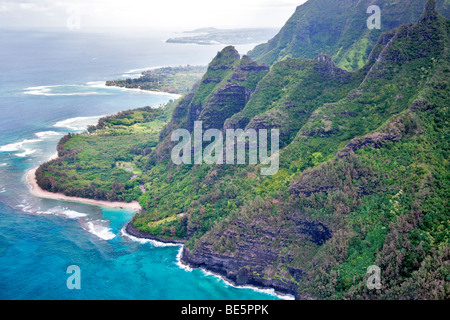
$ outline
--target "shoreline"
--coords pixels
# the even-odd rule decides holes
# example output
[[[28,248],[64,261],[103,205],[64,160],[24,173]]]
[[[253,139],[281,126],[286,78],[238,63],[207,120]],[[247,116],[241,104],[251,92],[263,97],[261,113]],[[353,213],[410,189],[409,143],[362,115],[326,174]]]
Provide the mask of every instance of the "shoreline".
[[[97,81],[99,82],[93,81],[95,82],[88,82],[87,84],[93,87],[104,88],[110,88],[124,90],[132,91],[141,93],[157,95],[167,95],[173,97],[175,101],[183,96],[182,94],[172,93],[162,91],[146,90],[138,88],[131,88],[116,86],[115,85],[109,86],[106,85],[106,81]]]
[[[210,269],[204,265],[200,267],[192,265],[187,261],[185,261],[186,258],[184,254],[185,252],[184,240],[169,240],[154,236],[141,231],[134,227],[130,221],[122,228],[122,234],[134,241],[140,242],[143,241],[148,241],[157,247],[170,246],[179,246],[180,250],[177,256],[177,266],[187,271],[191,271],[194,269],[201,269],[205,275],[211,275],[218,278],[224,282],[225,284],[238,289],[250,289],[254,291],[271,295],[283,300],[294,300],[295,296],[291,294],[279,292],[274,288],[255,285],[250,283],[239,285],[229,278],[226,275]]]
[[[290,290],[283,289],[279,289],[276,285],[274,286],[266,285],[257,280],[248,279],[242,283],[238,284],[235,279],[230,278],[227,270],[220,268],[216,268],[213,266],[208,266],[204,263],[198,264],[193,257],[193,254],[187,249],[183,246],[177,258],[179,260],[178,263],[186,269],[199,269],[203,271],[207,275],[212,275],[222,280],[226,284],[235,288],[242,289],[250,289],[259,292],[274,296],[282,300],[296,300],[296,294]]]
[[[248,283],[238,284],[224,273],[204,265],[198,266],[191,262],[186,255],[185,240],[169,240],[148,234],[139,230],[129,221],[121,230],[121,235],[127,237],[132,241],[144,243],[143,241],[152,243],[155,247],[172,246],[179,246],[180,248],[176,258],[178,267],[187,271],[191,271],[194,269],[200,269],[206,276],[211,275],[223,281],[225,284],[238,289],[248,289],[276,297],[282,300],[291,300],[295,299],[295,295],[285,292],[279,292],[276,288],[249,282]],[[130,210],[138,212],[143,209],[136,200],[130,203],[122,202],[115,202],[68,196],[61,193],[53,193],[42,189],[38,184],[36,178],[36,172],[38,167],[26,171],[25,177],[24,177],[31,193],[35,196],[39,198],[56,200],[93,205],[101,207]],[[56,152],[49,160],[59,158]],[[137,89],[123,89],[128,90],[143,90]]]
[[[131,221],[129,221],[124,228],[124,231],[126,235],[131,236],[137,239],[148,240],[162,243],[168,245],[179,245],[177,246],[183,245],[184,247],[185,240],[169,240],[146,233],[141,231],[132,225]]]
[[[114,202],[76,197],[67,196],[61,193],[54,193],[46,191],[39,187],[37,183],[35,175],[37,168],[26,171],[25,179],[29,187],[30,192],[35,196],[39,198],[57,200],[72,202],[94,205],[102,207],[112,208],[119,209],[125,209],[129,210],[138,211],[142,210],[142,208],[137,201],[129,203],[123,202]]]
[[[296,298],[293,295],[280,292],[272,287],[258,286],[250,283],[239,285],[225,275],[212,270],[205,266],[198,267],[190,264],[186,259],[185,254],[185,240],[169,240],[151,235],[147,233],[142,232],[132,225],[130,220],[121,230],[122,235],[129,238],[130,240],[143,243],[139,240],[150,242],[157,247],[170,246],[179,246],[180,250],[177,256],[177,266],[187,271],[191,271],[194,269],[201,269],[205,275],[211,275],[218,278],[228,285],[240,289],[250,289],[254,291],[271,295],[283,300],[292,300]],[[46,191],[38,186],[35,175],[37,168],[35,168],[27,171],[25,177],[31,193],[38,198],[57,200],[94,205],[102,207],[140,211],[142,209],[138,202],[127,203],[121,202],[110,202],[106,201],[67,196],[60,193],[54,193]],[[58,157],[55,154],[51,159]]]

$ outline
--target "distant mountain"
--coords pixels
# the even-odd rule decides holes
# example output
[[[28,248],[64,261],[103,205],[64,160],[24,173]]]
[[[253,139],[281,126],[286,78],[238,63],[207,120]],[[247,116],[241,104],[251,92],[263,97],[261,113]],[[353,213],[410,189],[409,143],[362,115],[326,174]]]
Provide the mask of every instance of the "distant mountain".
[[[313,58],[322,53],[330,55],[338,66],[348,70],[354,70],[364,65],[373,47],[382,33],[393,29],[403,24],[416,22],[423,10],[426,0],[330,0],[310,0],[298,7],[295,12],[276,36],[267,42],[256,47],[248,54],[258,62],[263,62],[270,65],[287,57],[296,58],[294,57]],[[378,5],[381,10],[381,30],[369,30],[366,25],[370,14],[365,13],[370,5]],[[450,18],[450,2],[446,0],[437,0],[437,10],[445,17]]]
[[[187,36],[171,38],[166,41],[168,43],[196,44],[203,45],[216,45],[220,44],[227,45],[234,45],[253,44],[265,42],[276,34],[278,30],[269,28],[251,28],[229,29],[205,28],[204,28],[183,32],[193,34],[192,36]]]

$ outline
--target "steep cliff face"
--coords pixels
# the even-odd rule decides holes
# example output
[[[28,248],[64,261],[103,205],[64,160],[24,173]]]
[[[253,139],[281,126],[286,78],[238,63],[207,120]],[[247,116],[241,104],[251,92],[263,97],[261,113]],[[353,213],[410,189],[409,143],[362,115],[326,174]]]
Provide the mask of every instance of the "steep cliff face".
[[[203,107],[198,118],[199,121],[203,121],[203,125],[205,129],[213,128],[218,129],[222,129],[226,119],[239,112],[244,108],[255,89],[257,84],[269,71],[269,67],[265,65],[260,65],[253,61],[248,56],[244,56],[235,67],[231,76],[229,79],[224,79],[214,93],[210,95]]]
[[[283,271],[276,269],[275,265],[282,263],[287,266],[296,258],[290,254],[286,255],[283,251],[285,244],[291,242],[290,238],[294,238],[303,243],[310,242],[317,246],[321,245],[331,238],[331,231],[322,223],[305,220],[301,215],[295,214],[283,223],[290,233],[280,231],[278,223],[272,224],[271,219],[260,217],[249,226],[247,220],[237,218],[234,229],[225,229],[220,233],[215,233],[210,235],[221,239],[224,243],[231,241],[229,250],[218,255],[217,248],[214,243],[209,243],[207,238],[192,251],[185,247],[182,254],[182,261],[194,268],[206,268],[225,277],[238,285],[253,285],[259,287],[270,287],[281,293],[293,295],[297,298],[302,298],[297,295],[297,282],[303,274],[302,269],[290,267]],[[283,277],[278,278],[274,275],[282,275]]]
[[[180,100],[174,110],[172,119],[168,125],[162,130],[160,137],[160,142],[152,156],[155,162],[160,162],[168,159],[170,155],[169,151],[173,145],[170,141],[170,135],[173,130],[178,129],[185,129],[193,133],[194,121],[202,121],[203,125],[203,129],[222,129],[224,125],[225,120],[239,112],[244,108],[251,96],[260,80],[269,72],[269,67],[263,64],[259,64],[255,62],[247,56],[241,57],[234,47],[230,46],[221,50],[209,65],[207,71],[201,81],[193,87],[192,91]]]
[[[213,128],[222,129],[224,120],[243,109],[256,85],[265,75],[269,71],[269,67],[255,63],[249,57],[245,56],[241,59],[238,53],[234,47],[230,46],[220,51],[210,64],[206,73],[200,83],[195,89],[194,95],[187,109],[187,116],[186,120],[183,124],[185,129],[191,131],[193,128],[193,123],[198,120],[203,121],[204,128]]]
[[[287,173],[296,161],[304,168],[300,174],[293,173],[289,182],[289,197],[285,198],[282,192],[248,201],[236,211],[213,227],[204,235],[186,248],[182,259],[192,266],[209,268],[241,284],[271,285],[281,292],[294,292],[297,298],[361,298],[366,299],[391,298],[444,298],[447,294],[442,284],[446,276],[445,267],[450,250],[437,224],[446,224],[442,197],[448,188],[439,182],[448,165],[438,162],[446,157],[441,139],[449,133],[441,124],[448,115],[448,47],[449,21],[439,16],[431,4],[416,24],[403,26],[382,36],[374,49],[360,81],[343,99],[333,103],[326,103],[312,111],[295,138],[281,151],[282,173]],[[227,121],[226,126],[241,121],[247,108],[268,83],[273,83],[274,87],[289,88],[289,82],[282,83],[284,77],[275,77],[278,68],[289,64],[289,70],[297,70],[304,66],[305,60],[292,59],[276,63],[269,74],[263,79],[244,110]],[[309,70],[333,79],[351,77],[348,72],[336,68],[329,57],[322,55],[309,62]],[[379,264],[387,274],[382,291],[372,292],[365,287],[365,273],[367,265]],[[260,118],[262,114],[281,115],[288,111],[281,106],[255,111],[246,126],[265,127]],[[282,185],[286,178],[280,174],[281,178],[274,177],[262,184],[268,190],[275,181]],[[421,279],[431,291],[426,292],[413,282],[426,273],[429,280]],[[428,227],[433,236],[427,239],[423,236]],[[435,264],[431,262],[434,253],[438,257]],[[441,244],[439,248],[433,247],[436,240]]]
[[[262,79],[244,109],[225,121],[225,128],[269,129],[276,128],[280,130],[282,144],[286,145],[291,141],[300,128],[304,125],[315,109],[325,103],[338,101],[347,95],[363,78],[368,70],[368,66],[356,72],[348,72],[336,66],[330,57],[324,54],[320,54],[314,59],[288,59],[275,64],[268,75]]]

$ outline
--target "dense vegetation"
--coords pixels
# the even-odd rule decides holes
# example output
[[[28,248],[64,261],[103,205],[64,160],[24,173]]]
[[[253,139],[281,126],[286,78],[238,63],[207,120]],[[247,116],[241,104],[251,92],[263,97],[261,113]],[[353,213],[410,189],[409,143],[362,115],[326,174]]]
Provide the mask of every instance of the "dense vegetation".
[[[271,65],[286,58],[314,58],[321,53],[325,53],[331,56],[338,66],[347,70],[355,70],[364,66],[373,47],[381,34],[407,23],[415,23],[422,12],[426,0],[407,1],[403,0],[379,0],[375,2],[370,0],[311,0],[298,7],[296,11],[277,35],[266,43],[256,47],[248,54],[256,61]],[[370,15],[366,13],[370,5],[378,5],[381,10],[381,30],[369,30],[366,26],[366,22]],[[450,2],[446,0],[437,0],[438,11],[445,17],[450,18]]]
[[[430,0],[415,24],[403,25],[380,35],[361,67],[354,71],[347,71],[338,67],[330,56],[320,53],[313,59],[302,57],[275,62],[270,69],[245,56],[241,58],[233,47],[223,49],[210,64],[201,81],[185,96],[164,109],[139,109],[103,119],[86,134],[65,137],[58,147],[60,158],[42,166],[38,172],[38,183],[47,190],[67,192],[79,183],[85,197],[113,198],[139,201],[144,210],[133,218],[133,226],[152,235],[167,239],[186,239],[184,255],[187,262],[220,271],[238,282],[269,285],[304,298],[339,299],[450,299],[450,261],[448,196],[450,187],[448,155],[449,147],[450,22],[435,11],[435,1]],[[280,171],[273,176],[260,176],[260,165],[175,165],[170,161],[171,132],[178,128],[193,129],[193,121],[202,120],[206,128],[279,128],[281,133]],[[366,287],[367,267],[372,265],[381,267],[382,290],[370,290]],[[402,8],[406,1],[414,7],[424,4],[418,0],[392,2]],[[305,4],[309,8],[323,2],[311,0]],[[334,55],[331,45],[325,53]],[[114,152],[105,150],[114,143]]]
[[[194,84],[201,79],[206,70],[206,68],[202,66],[181,66],[179,67],[166,67],[145,71],[139,78],[133,79],[131,78],[123,80],[113,80],[105,82],[107,86],[115,86],[134,89],[148,90],[152,91],[173,93],[176,94],[183,94],[189,91]]]
[[[173,107],[170,103],[162,108],[147,107],[134,110],[124,111],[116,115],[100,119],[97,125],[88,128],[89,133],[79,134],[69,134],[61,139],[57,148],[59,157],[42,165],[36,172],[37,182],[43,188],[52,192],[61,192],[66,195],[113,201],[124,201],[128,202],[138,199],[145,190],[139,177],[142,172],[138,163],[152,152],[158,141],[160,131],[170,118]]]

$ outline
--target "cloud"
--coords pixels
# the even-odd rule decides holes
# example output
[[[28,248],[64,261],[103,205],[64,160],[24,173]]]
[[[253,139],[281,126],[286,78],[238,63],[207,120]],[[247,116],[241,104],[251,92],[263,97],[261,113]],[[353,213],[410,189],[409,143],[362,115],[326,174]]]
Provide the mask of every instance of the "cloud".
[[[68,14],[67,9],[75,6],[79,9],[84,27],[122,28],[126,27],[143,28],[162,28],[176,30],[183,30],[198,27],[268,27],[281,27],[294,11],[296,6],[307,0],[230,0],[224,1],[220,0],[126,0],[74,0],[70,1],[54,0],[24,0],[14,1],[8,0],[4,1],[0,0],[0,21],[8,21],[8,19],[15,24],[47,24],[52,23],[45,20],[48,15],[59,17],[59,21],[55,18],[60,27],[64,27]],[[1,11],[14,11],[16,17],[14,21]],[[32,12],[36,13],[31,17]]]
[[[35,3],[19,3],[19,7],[22,9],[27,10],[31,10],[38,11],[47,10],[47,8],[44,8]]]
[[[29,11],[44,11],[53,9],[58,2],[49,0],[37,1],[24,1],[26,0],[18,1],[5,0],[0,2],[0,11],[18,11],[22,10]]]

